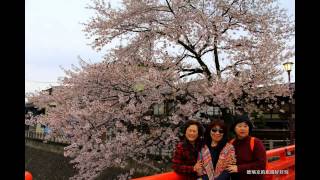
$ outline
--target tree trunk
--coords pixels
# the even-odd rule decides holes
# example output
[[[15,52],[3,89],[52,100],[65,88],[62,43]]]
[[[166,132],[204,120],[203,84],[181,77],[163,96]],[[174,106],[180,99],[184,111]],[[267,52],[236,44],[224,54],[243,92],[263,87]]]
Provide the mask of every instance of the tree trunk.
[[[218,54],[217,45],[217,41],[215,38],[214,43],[214,58],[216,70],[218,78],[221,79],[221,73],[219,61]]]

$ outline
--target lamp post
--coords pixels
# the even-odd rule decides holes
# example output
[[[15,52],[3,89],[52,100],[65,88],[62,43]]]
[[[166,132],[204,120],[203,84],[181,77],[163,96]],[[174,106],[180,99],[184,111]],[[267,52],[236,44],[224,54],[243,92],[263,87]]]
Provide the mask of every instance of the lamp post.
[[[287,62],[283,64],[285,70],[287,71],[288,75],[289,90],[290,94],[289,99],[289,124],[290,140],[290,144],[294,144],[294,131],[293,127],[292,110],[292,92],[291,88],[290,73],[292,69],[292,67],[294,63],[292,62]]]

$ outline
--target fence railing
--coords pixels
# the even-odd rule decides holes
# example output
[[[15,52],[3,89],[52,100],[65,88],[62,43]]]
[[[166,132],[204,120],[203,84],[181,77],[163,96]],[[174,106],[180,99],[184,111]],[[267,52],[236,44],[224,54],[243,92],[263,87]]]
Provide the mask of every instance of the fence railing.
[[[270,171],[270,172],[274,171],[274,174],[268,174],[265,176],[265,180],[294,180],[295,178],[295,145],[291,145],[289,146],[283,147],[267,151],[267,156],[268,160],[266,169]],[[279,173],[282,171],[280,170],[287,173]]]
[[[290,140],[288,139],[284,139],[286,140],[262,140],[263,143],[267,151],[268,150],[274,149],[286,146],[289,146],[290,144]],[[167,156],[171,155],[172,152],[168,151],[170,150],[152,149],[154,150],[148,151],[148,154],[157,155]]]
[[[70,141],[66,138],[63,136],[53,136],[49,138],[46,138],[46,134],[42,132],[29,131],[25,131],[25,138],[40,140],[44,142],[45,143],[50,142],[66,144],[70,144]]]
[[[263,143],[267,151],[268,150],[274,149],[286,146],[289,146],[290,144],[290,140],[288,139],[284,139],[286,140],[262,140]]]

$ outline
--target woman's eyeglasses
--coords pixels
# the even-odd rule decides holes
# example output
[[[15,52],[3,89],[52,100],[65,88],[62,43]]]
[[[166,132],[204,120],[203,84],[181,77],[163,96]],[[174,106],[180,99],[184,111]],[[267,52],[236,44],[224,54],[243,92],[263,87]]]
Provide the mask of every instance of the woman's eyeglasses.
[[[216,133],[217,131],[221,134],[224,133],[223,129],[213,128],[211,130],[212,133]]]

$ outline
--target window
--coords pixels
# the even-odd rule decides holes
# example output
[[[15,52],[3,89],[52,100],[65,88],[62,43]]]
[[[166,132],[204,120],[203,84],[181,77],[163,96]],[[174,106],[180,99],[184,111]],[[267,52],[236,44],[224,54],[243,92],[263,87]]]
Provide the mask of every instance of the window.
[[[160,103],[162,104],[155,104],[153,107],[154,111],[154,115],[159,116],[166,114],[165,113],[165,108],[164,103]]]

